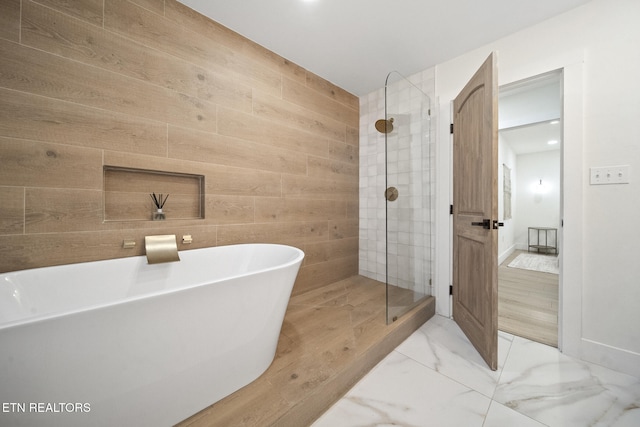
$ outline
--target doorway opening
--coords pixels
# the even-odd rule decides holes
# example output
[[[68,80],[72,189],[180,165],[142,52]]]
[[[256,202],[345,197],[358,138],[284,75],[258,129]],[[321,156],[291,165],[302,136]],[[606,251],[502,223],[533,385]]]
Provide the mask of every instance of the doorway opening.
[[[558,346],[558,321],[560,264],[562,233],[561,213],[562,187],[561,183],[562,145],[562,77],[562,70],[557,70],[500,87],[499,104],[498,208],[500,221],[505,225],[499,229],[498,246],[498,328],[503,331],[556,347]]]

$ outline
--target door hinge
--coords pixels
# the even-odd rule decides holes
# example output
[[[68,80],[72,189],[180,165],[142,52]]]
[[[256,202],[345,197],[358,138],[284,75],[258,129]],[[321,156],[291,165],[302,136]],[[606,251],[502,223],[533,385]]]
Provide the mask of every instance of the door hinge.
[[[453,204],[450,204],[450,209],[449,214],[452,215],[453,215],[454,211],[453,206]]]
[[[453,134],[454,132],[454,126],[452,122],[450,125],[450,134]]]
[[[449,295],[453,295],[453,287],[451,284],[449,287]]]

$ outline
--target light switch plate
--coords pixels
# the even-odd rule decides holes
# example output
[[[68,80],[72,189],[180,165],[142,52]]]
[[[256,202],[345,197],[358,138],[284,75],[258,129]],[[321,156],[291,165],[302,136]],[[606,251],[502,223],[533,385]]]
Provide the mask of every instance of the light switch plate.
[[[590,167],[590,184],[593,185],[616,184],[628,184],[630,177],[630,165],[622,165],[620,166],[596,167]]]

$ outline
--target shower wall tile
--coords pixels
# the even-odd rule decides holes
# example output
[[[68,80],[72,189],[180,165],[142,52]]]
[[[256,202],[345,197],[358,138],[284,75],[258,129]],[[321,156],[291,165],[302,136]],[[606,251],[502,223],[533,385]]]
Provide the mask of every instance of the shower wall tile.
[[[52,265],[142,255],[146,234],[192,234],[193,243],[179,250],[238,243],[265,242],[292,244],[310,252],[293,293],[358,274],[360,163],[360,99],[174,0],[79,0],[71,2],[6,0],[0,3],[0,263],[0,272]],[[185,197],[154,180],[155,193],[171,194],[165,209],[169,218],[161,224],[151,221],[139,180],[122,175],[117,189],[105,192],[104,166],[202,177],[201,197]],[[124,238],[139,242],[132,251],[121,248]],[[109,220],[115,212],[135,212],[121,220]]]
[[[422,277],[425,289],[430,293],[429,281],[434,253],[434,237],[433,228],[432,213],[435,163],[432,142],[435,129],[431,128],[428,135],[420,135],[421,128],[434,122],[435,107],[431,106],[431,121],[427,117],[428,111],[421,115],[426,122],[407,121],[404,125],[408,131],[402,138],[403,150],[397,150],[397,138],[388,140],[389,149],[385,151],[385,137],[374,129],[375,121],[385,117],[385,92],[383,88],[360,98],[361,125],[360,130],[360,237],[359,268],[360,274],[385,282],[388,266],[391,283],[407,286],[414,281],[406,276]],[[428,207],[420,212],[399,210],[390,203],[388,214],[384,197],[385,185],[385,173],[403,195],[409,193],[413,206]],[[388,91],[389,104],[399,111],[420,111],[421,101],[419,97],[413,97],[407,88],[396,92]],[[411,76],[407,79],[433,99],[435,91],[435,73],[433,68]],[[404,219],[397,226],[390,221],[388,237],[385,231],[387,214],[391,219]],[[402,121],[409,118],[395,116],[396,124],[403,126]],[[387,252],[393,256],[386,260]],[[412,223],[405,222],[411,218]]]

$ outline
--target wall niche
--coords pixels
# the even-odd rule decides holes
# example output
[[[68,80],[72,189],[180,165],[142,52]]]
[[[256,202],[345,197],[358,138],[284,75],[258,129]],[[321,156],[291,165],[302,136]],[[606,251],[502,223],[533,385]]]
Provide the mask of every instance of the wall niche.
[[[168,198],[163,208],[166,220],[204,219],[204,176],[189,174],[119,167],[115,166],[104,166],[104,221],[127,221],[152,220],[153,214],[156,210],[151,194],[161,195]]]

